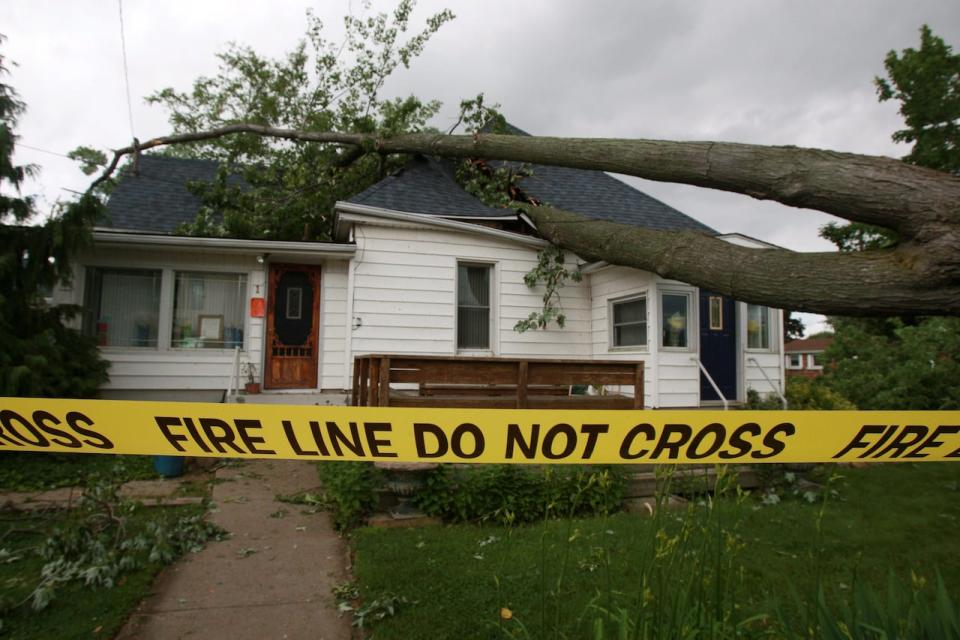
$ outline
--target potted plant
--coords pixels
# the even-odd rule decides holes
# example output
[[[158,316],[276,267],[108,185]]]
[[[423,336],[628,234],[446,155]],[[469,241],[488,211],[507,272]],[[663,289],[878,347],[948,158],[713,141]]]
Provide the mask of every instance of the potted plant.
[[[256,394],[260,393],[260,383],[256,381],[256,366],[252,363],[249,362],[244,364],[247,376],[247,381],[245,384],[245,392],[248,394]]]

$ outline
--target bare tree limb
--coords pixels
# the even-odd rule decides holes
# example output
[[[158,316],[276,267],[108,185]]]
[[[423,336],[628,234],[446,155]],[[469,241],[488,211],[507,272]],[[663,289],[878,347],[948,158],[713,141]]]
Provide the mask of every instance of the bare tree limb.
[[[732,244],[699,231],[666,231],[596,220],[573,213],[548,207],[526,207],[525,211],[535,222],[542,237],[590,261],[602,261],[657,273],[662,277],[682,281],[744,301],[801,311],[848,316],[899,314],[960,314],[960,283],[936,282],[903,266],[896,250],[853,253],[799,253],[781,249],[753,249]]]

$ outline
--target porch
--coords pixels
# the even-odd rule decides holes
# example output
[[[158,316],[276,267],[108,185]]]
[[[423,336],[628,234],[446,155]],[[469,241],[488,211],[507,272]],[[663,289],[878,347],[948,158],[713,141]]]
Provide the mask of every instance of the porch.
[[[357,356],[354,361],[351,406],[364,406],[553,409],[642,409],[644,396],[644,363],[640,361],[521,359],[492,357],[421,356],[374,354]],[[604,389],[611,387],[632,387],[632,395],[606,394]]]

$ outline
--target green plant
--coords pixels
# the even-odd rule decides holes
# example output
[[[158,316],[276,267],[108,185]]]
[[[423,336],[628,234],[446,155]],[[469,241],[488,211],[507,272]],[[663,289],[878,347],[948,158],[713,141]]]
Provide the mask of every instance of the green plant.
[[[797,376],[789,376],[787,380],[785,394],[790,410],[856,410],[856,406],[831,387],[821,378],[813,379]],[[762,398],[755,389],[748,389],[747,394],[747,401],[744,408],[750,410],[782,410],[783,406],[779,398],[773,394]]]
[[[19,192],[26,177],[36,174],[36,167],[12,164],[17,139],[14,129],[25,108],[13,88],[2,81],[6,71],[4,56],[0,55],[0,396],[63,397],[90,397],[107,378],[108,363],[100,357],[94,339],[64,326],[64,322],[77,315],[79,308],[73,305],[54,305],[47,297],[56,284],[69,282],[74,272],[69,259],[90,241],[92,227],[104,211],[101,203],[93,194],[85,194],[73,202],[58,204],[43,224],[30,225],[31,218],[37,215],[34,199]]]
[[[518,321],[513,329],[520,333],[534,329],[544,329],[554,320],[560,328],[564,328],[566,319],[560,300],[560,291],[568,280],[577,283],[581,282],[583,276],[578,264],[572,269],[567,267],[564,250],[552,245],[538,252],[538,264],[523,276],[525,284],[532,289],[542,285],[544,289],[542,300],[543,305],[540,310],[533,312],[525,319]]]
[[[341,531],[361,525],[378,503],[378,491],[382,484],[381,474],[372,463],[330,461],[318,464],[318,473],[323,486],[326,506],[330,511],[334,526]]]
[[[846,593],[836,593],[821,587],[817,592],[807,620],[798,623],[778,612],[777,623],[783,636],[797,639],[813,637],[829,640],[891,640],[895,639],[928,640],[955,640],[960,637],[960,606],[955,602],[938,570],[933,588],[913,571],[909,583],[891,571],[888,576],[885,589],[880,589],[855,577],[852,585]]]
[[[453,522],[489,521],[506,524],[538,521],[546,517],[568,517],[587,514],[602,514],[616,512],[621,508],[626,482],[626,474],[620,467],[551,466],[537,467],[514,465],[490,465],[463,467],[440,465],[428,474],[415,500],[425,513]]]
[[[120,497],[118,493],[119,483],[110,479],[93,476],[78,501],[76,508],[56,520],[50,529],[41,521],[35,533],[44,535],[39,543],[13,556],[7,553],[5,562],[16,562],[32,557],[41,559],[41,564],[35,577],[24,577],[17,583],[18,597],[3,600],[2,612],[5,617],[17,613],[24,608],[40,612],[48,607],[62,588],[77,582],[88,588],[113,588],[129,573],[154,564],[168,564],[184,554],[198,550],[210,539],[219,539],[225,532],[205,519],[202,512],[170,519],[161,511],[142,514],[146,508],[138,502]]]

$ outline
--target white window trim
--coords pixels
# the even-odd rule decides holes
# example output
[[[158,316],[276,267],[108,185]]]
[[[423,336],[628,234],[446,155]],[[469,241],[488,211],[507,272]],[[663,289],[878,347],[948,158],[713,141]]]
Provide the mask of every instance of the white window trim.
[[[823,355],[823,352],[819,352],[817,353],[811,353],[807,354],[807,369],[812,370],[816,370],[818,371],[823,369],[823,365],[815,365],[815,355]]]
[[[696,290],[689,288],[681,288],[669,287],[658,287],[657,304],[657,340],[658,350],[665,352],[678,352],[682,353],[697,352],[699,348],[699,326],[698,305],[694,305],[694,295]],[[665,295],[681,295],[687,297],[687,347],[681,347],[663,346],[663,297]]]
[[[499,341],[497,319],[499,315],[498,311],[499,271],[499,263],[494,261],[466,258],[459,258],[455,259],[454,278],[453,310],[454,322],[452,341],[454,355],[495,356]],[[478,266],[490,268],[490,294],[489,317],[489,343],[487,349],[461,349],[458,345],[459,328],[458,324],[459,290],[459,268],[461,266]]]
[[[745,318],[744,331],[744,339],[745,351],[755,353],[772,353],[778,351],[778,336],[776,320],[779,318],[779,314],[775,314],[773,308],[763,305],[753,305],[749,303],[744,303],[744,314]],[[751,306],[759,306],[766,309],[768,332],[768,347],[750,347],[749,320],[749,310]]]
[[[789,370],[802,370],[805,361],[804,354],[800,353],[788,353],[784,355],[785,364],[785,368]],[[799,364],[793,365],[790,360],[794,355],[799,359]]]
[[[160,305],[158,312],[158,338],[156,347],[114,346],[97,346],[101,352],[107,354],[133,354],[138,353],[165,354],[178,354],[189,353],[201,357],[218,357],[234,353],[234,348],[210,349],[172,347],[174,293],[176,272],[183,271],[226,274],[245,275],[247,284],[243,311],[244,329],[244,336],[240,351],[245,354],[250,352],[251,320],[248,307],[250,298],[254,297],[252,290],[255,272],[246,270],[217,265],[204,266],[180,265],[176,268],[161,265],[153,262],[131,265],[125,261],[107,260],[77,266],[84,273],[79,295],[80,305],[84,305],[87,283],[86,270],[90,268],[109,269],[135,269],[149,271],[161,271]]]
[[[608,299],[607,304],[608,326],[608,351],[620,353],[627,352],[648,352],[651,336],[650,307],[650,298],[647,289],[621,297]],[[614,327],[614,305],[636,301],[641,299],[645,301],[646,342],[642,345],[614,345],[615,332]]]

